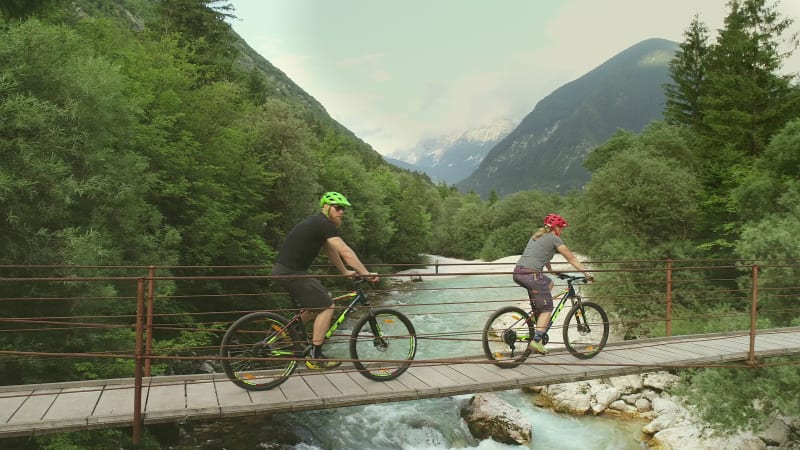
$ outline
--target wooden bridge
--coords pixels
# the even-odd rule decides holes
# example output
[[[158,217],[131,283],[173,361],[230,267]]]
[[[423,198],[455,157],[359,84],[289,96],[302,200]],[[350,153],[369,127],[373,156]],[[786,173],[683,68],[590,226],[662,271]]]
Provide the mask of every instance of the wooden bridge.
[[[735,333],[683,336],[646,340],[636,340],[609,344],[604,351],[591,360],[579,360],[562,350],[552,349],[551,355],[532,357],[524,364],[512,369],[498,368],[483,358],[416,361],[408,371],[396,380],[381,382],[368,380],[346,364],[341,369],[324,372],[301,370],[280,386],[269,391],[249,392],[236,387],[221,374],[174,377],[145,377],[141,390],[141,416],[145,425],[248,415],[267,414],[429,398],[550,384],[675,368],[723,366],[738,362],[754,363],[756,358],[800,354],[800,327],[758,330],[754,336],[749,333]],[[111,427],[134,426],[136,389],[132,379],[111,380],[0,387],[0,438]]]

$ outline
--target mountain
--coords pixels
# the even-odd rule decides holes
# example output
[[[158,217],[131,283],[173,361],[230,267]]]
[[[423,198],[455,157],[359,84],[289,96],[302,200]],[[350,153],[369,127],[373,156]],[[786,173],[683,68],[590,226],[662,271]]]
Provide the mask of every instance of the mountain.
[[[492,124],[460,133],[422,140],[413,147],[405,150],[399,150],[384,158],[396,166],[425,173],[435,182],[444,182],[448,184],[455,184],[470,175],[477,168],[488,152],[510,132],[514,129],[516,124],[510,119],[503,119]]]
[[[677,43],[662,39],[649,39],[630,47],[581,77],[559,88],[536,104],[534,108],[513,131],[492,149],[473,173],[455,186],[462,192],[474,191],[486,198],[493,190],[501,196],[524,190],[538,190],[564,192],[580,188],[588,182],[590,175],[581,165],[585,157],[596,146],[603,143],[620,128],[639,133],[650,121],[662,119],[665,97],[662,85],[670,81],[668,65],[678,47]]]

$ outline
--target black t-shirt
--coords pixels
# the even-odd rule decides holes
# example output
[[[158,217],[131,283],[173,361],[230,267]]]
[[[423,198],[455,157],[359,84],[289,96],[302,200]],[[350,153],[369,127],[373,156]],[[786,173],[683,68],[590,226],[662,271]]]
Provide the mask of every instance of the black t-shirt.
[[[291,270],[302,271],[307,271],[327,240],[332,237],[341,237],[338,228],[321,212],[305,219],[293,227],[286,237],[280,248],[276,262]]]

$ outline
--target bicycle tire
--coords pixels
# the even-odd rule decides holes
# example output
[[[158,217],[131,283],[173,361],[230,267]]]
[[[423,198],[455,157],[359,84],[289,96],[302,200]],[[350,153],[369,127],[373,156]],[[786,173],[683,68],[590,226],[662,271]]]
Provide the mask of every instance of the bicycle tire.
[[[383,308],[374,310],[360,319],[354,326],[350,342],[350,352],[355,368],[366,378],[377,381],[387,381],[395,379],[407,370],[415,356],[417,347],[417,336],[412,323],[406,316],[396,310]]]
[[[495,311],[486,322],[482,334],[482,340],[485,356],[500,368],[513,368],[524,362],[531,352],[527,347],[534,333],[535,328],[531,321],[529,314],[521,308],[514,306],[506,306]]]
[[[604,347],[607,342],[610,331],[608,316],[601,306],[592,302],[581,302],[575,304],[568,312],[565,318],[563,332],[564,343],[568,351],[579,359],[588,359],[597,355]]]
[[[289,320],[277,314],[266,312],[254,312],[241,317],[228,328],[223,337],[220,348],[221,363],[227,377],[236,385],[246,390],[257,391],[272,389],[287,380],[295,369],[303,351],[302,341],[294,329],[285,330]],[[248,358],[246,359],[225,359],[227,358]]]

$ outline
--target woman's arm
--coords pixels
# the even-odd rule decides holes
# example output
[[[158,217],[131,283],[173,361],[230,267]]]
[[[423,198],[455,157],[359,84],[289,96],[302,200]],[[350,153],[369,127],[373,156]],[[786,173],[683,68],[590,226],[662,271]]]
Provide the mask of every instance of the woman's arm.
[[[582,272],[587,279],[593,279],[592,275],[588,273],[586,268],[569,249],[564,243],[556,247],[559,252],[573,267]]]

